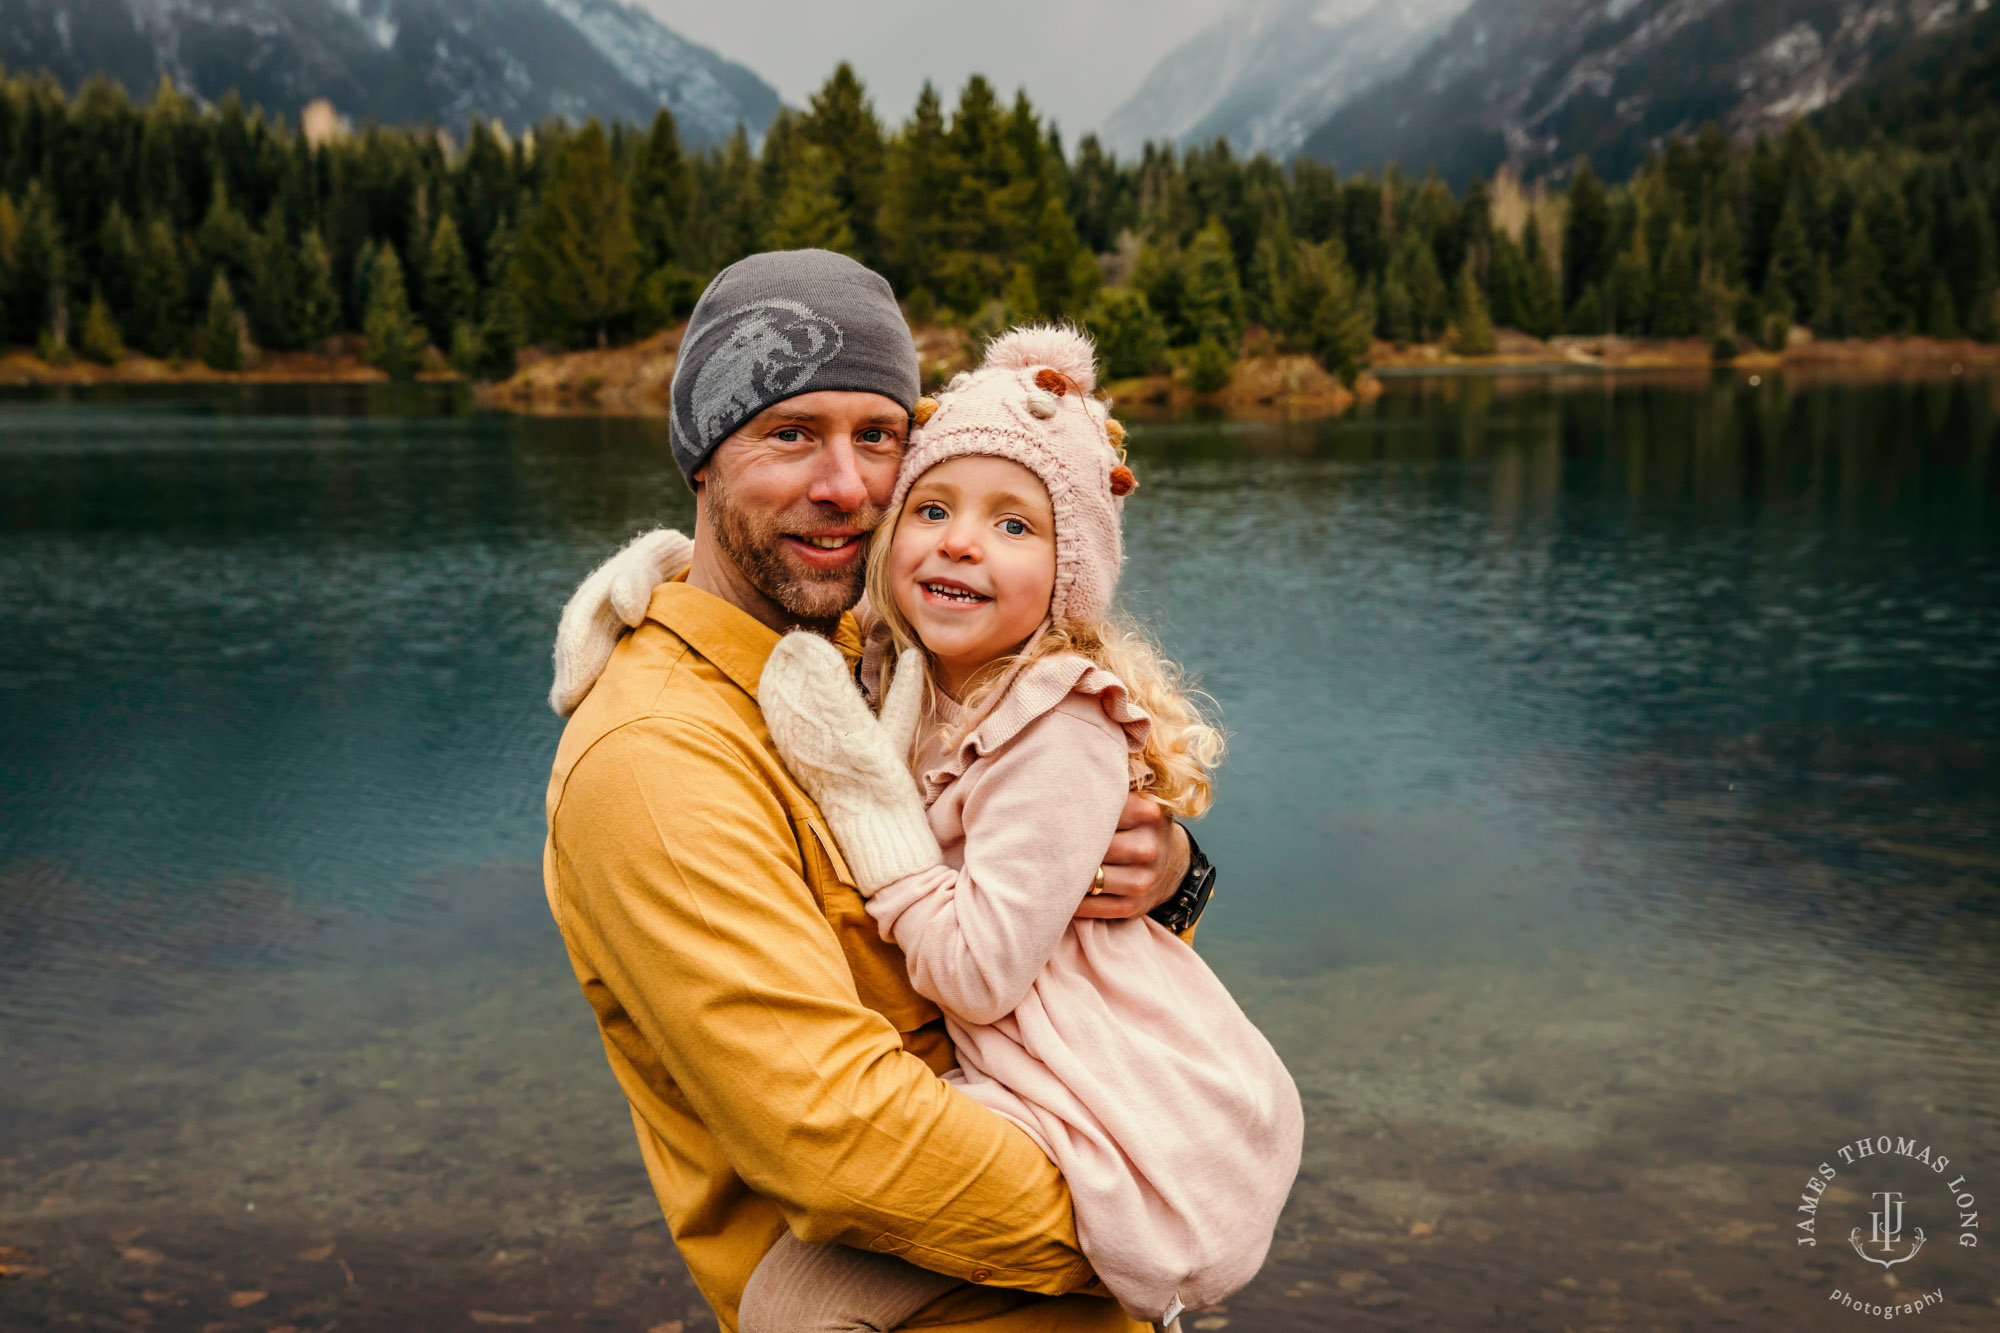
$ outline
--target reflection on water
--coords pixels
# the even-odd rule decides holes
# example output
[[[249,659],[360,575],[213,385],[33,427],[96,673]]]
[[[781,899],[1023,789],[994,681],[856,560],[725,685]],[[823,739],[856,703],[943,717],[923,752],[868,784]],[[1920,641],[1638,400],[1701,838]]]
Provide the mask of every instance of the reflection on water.
[[[1820,1327],[1829,1290],[1882,1300],[1941,1288],[1927,1327],[1989,1327],[2000,1277],[1933,1181],[1833,1155],[1862,1135],[1913,1137],[1952,1157],[1973,1192],[2000,1199],[2000,696],[2000,498],[1991,382],[1823,386],[1465,379],[1399,382],[1371,411],[1330,423],[1151,421],[1135,430],[1128,589],[1223,705],[1235,742],[1221,802],[1200,833],[1224,876],[1201,946],[1291,1062],[1310,1106],[1308,1159],[1268,1273],[1214,1318],[1232,1327]],[[0,1272],[0,1326],[460,1328],[505,1322],[628,1329],[711,1326],[663,1239],[618,1095],[540,899],[541,794],[558,727],[541,702],[553,611],[595,557],[638,527],[690,518],[659,423],[465,416],[448,394],[333,391],[0,402],[0,1062]],[[1863,1263],[1846,1242],[1880,1189],[1903,1189],[1929,1248],[1894,1270]],[[1796,1243],[1800,1185],[1822,1160],[1840,1167],[1813,1248]]]

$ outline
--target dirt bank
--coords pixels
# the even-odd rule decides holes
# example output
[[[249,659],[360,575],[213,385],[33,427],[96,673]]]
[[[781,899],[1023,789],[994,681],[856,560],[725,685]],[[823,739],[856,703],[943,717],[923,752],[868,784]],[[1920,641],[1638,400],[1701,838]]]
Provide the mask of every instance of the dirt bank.
[[[390,377],[364,361],[362,340],[352,336],[333,339],[319,351],[257,352],[245,370],[237,372],[216,371],[195,358],[160,359],[129,351],[116,365],[106,366],[77,357],[65,365],[46,362],[27,349],[0,351],[0,386],[61,385],[212,383],[335,383],[386,382]],[[441,356],[428,353],[420,380],[457,379]]]

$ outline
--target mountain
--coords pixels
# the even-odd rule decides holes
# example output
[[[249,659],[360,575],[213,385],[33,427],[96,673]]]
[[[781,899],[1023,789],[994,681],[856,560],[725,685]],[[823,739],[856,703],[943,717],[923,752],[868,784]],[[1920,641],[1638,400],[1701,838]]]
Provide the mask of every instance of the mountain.
[[[695,144],[718,141],[740,123],[759,134],[778,108],[778,94],[752,72],[676,35],[642,10],[614,0],[0,0],[0,62],[13,69],[47,70],[68,87],[102,72],[144,97],[167,75],[188,94],[212,102],[233,88],[249,103],[295,116],[308,103],[322,96],[355,121],[463,126],[473,117],[497,118],[516,130],[551,116],[649,121],[662,104],[672,109],[684,135]]]
[[[1102,138],[1119,153],[1134,153],[1150,140],[1194,144],[1225,137],[1236,150],[1290,156],[1311,130],[1358,93],[1402,71],[1431,38],[1466,7],[1470,0],[1246,0],[1163,58],[1129,100],[1108,119]]]
[[[1344,170],[1374,169],[1393,161],[1414,172],[1433,168],[1456,183],[1507,162],[1527,174],[1561,168],[1586,153],[1600,174],[1624,176],[1666,137],[1689,133],[1712,118],[1741,140],[1829,106],[1876,65],[1913,41],[1987,7],[1991,0],[1476,0],[1399,77],[1378,84],[1343,106],[1307,138],[1301,151]]]
[[[1956,23],[1942,27],[1902,47],[1814,120],[1823,139],[1835,147],[1862,147],[1876,135],[1929,152],[1963,148],[1977,155],[1990,154],[2000,142],[2000,7],[1988,7]]]

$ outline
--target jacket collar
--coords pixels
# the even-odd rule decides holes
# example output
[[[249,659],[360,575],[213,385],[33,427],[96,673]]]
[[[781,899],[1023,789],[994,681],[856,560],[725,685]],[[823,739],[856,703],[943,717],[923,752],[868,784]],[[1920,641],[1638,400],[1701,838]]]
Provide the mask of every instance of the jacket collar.
[[[646,615],[678,636],[746,693],[755,699],[763,668],[781,635],[738,607],[713,594],[686,585],[686,570],[654,589]],[[858,663],[863,649],[859,630],[852,612],[843,614],[832,642],[851,663]]]

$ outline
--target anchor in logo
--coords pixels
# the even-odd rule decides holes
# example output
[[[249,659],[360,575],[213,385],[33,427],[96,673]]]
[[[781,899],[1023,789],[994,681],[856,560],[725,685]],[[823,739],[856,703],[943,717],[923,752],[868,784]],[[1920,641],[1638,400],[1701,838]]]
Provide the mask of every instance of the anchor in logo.
[[[1884,1256],[1891,1254],[1902,1233],[1903,1196],[1900,1192],[1884,1191],[1872,1195],[1883,1203],[1880,1211],[1871,1212],[1871,1229],[1867,1244],[1878,1246]],[[1850,1242],[1858,1255],[1871,1264],[1891,1268],[1914,1258],[1926,1241],[1922,1228],[1913,1228],[1915,1240],[1908,1252],[1899,1258],[1877,1257],[1866,1252],[1859,1227],[1855,1227],[1850,1234]]]

